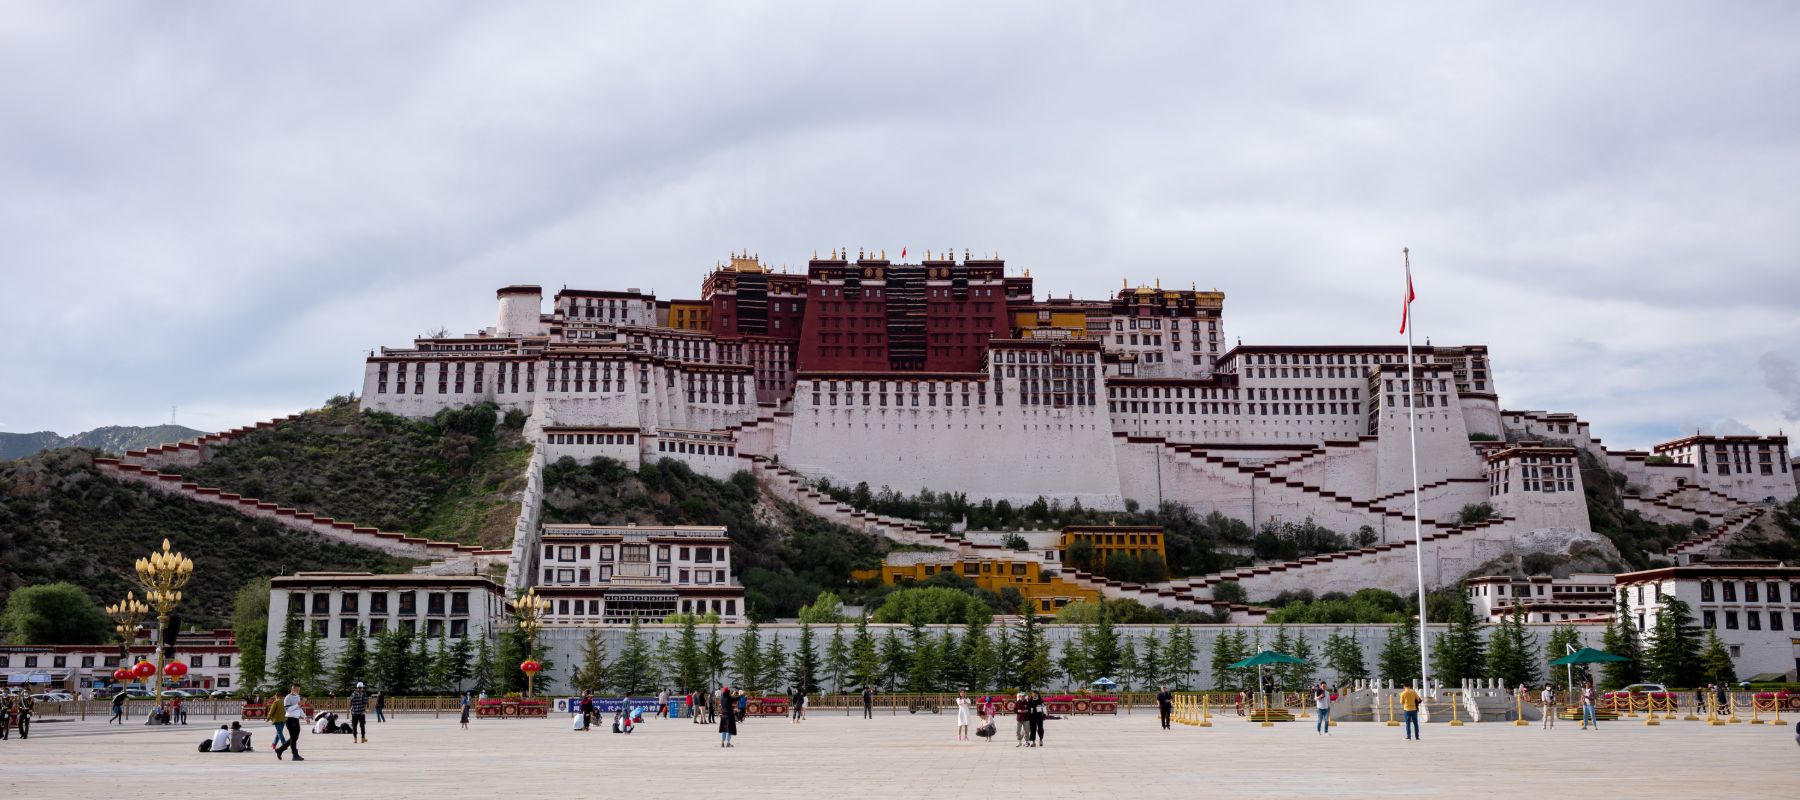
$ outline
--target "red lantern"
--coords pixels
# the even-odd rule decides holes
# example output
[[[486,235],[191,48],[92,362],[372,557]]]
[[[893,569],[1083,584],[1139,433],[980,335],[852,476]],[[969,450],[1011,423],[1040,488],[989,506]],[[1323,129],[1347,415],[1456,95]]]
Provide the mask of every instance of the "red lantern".
[[[188,665],[180,661],[170,661],[164,667],[164,674],[172,678],[179,679],[186,675],[189,671]]]
[[[148,661],[139,661],[132,667],[131,671],[137,678],[148,678],[152,676],[156,673],[156,667]]]
[[[113,677],[116,682],[123,683],[129,682],[134,676],[133,671],[123,668],[119,668],[113,673]]]
[[[527,660],[521,663],[520,668],[523,672],[530,674],[534,674],[538,672],[542,669],[542,665],[538,662],[534,660]]]

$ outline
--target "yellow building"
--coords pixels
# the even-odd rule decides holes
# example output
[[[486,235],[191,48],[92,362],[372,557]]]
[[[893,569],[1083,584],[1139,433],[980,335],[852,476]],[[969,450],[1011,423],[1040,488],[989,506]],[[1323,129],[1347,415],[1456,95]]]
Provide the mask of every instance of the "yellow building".
[[[707,332],[711,327],[711,305],[709,301],[695,300],[670,300],[669,307],[668,327],[683,330]]]
[[[1114,555],[1124,555],[1142,559],[1148,555],[1155,555],[1166,562],[1163,528],[1159,526],[1077,525],[1064,528],[1059,543],[1060,557],[1067,562],[1070,548],[1077,542],[1085,542],[1093,548],[1095,565],[1104,565],[1107,559]]]
[[[1057,567],[1030,560],[990,559],[963,560],[948,552],[901,552],[890,555],[879,570],[857,570],[851,574],[855,580],[869,580],[879,577],[886,586],[901,586],[922,581],[942,572],[949,572],[971,580],[982,588],[998,593],[1009,586],[1034,602],[1040,613],[1051,614],[1065,605],[1078,600],[1097,600],[1102,597],[1097,591],[1074,584],[1056,574]]]

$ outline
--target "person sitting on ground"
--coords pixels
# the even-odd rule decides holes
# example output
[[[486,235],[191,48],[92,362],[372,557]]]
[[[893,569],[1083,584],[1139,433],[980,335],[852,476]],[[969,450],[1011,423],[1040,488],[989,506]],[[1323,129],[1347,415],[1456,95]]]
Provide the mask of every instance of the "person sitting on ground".
[[[221,725],[219,729],[214,733],[210,743],[210,747],[209,752],[229,752],[230,746],[231,733],[228,725]]]
[[[233,721],[230,725],[230,752],[251,752],[251,740],[252,734],[248,731],[243,729],[239,722]]]

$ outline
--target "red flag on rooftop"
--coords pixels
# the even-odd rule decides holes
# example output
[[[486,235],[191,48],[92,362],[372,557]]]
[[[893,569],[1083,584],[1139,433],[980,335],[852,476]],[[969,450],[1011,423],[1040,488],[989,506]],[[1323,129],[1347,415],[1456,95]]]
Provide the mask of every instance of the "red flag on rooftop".
[[[906,256],[907,251],[905,246],[903,246],[901,251],[900,256],[903,260]]]
[[[1410,271],[1410,259],[1407,253],[1405,273],[1406,277],[1406,284],[1403,303],[1402,321],[1400,327],[1400,333],[1405,333],[1409,319],[1410,305],[1416,296],[1413,287]]]

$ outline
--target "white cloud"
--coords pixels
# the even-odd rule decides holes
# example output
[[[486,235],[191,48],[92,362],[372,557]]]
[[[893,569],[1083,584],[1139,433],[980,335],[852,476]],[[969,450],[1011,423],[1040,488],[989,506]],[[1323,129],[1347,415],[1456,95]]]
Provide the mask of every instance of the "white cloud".
[[[443,323],[457,330],[490,324],[492,288],[508,282],[654,288],[664,297],[697,295],[700,274],[735,248],[796,266],[830,247],[998,251],[1046,292],[1101,296],[1125,277],[1226,290],[1228,335],[1252,342],[1393,342],[1399,247],[1412,246],[1420,282],[1420,331],[1438,341],[1490,344],[1505,406],[1576,411],[1612,444],[1640,446],[1681,431],[1689,420],[1734,420],[1769,431],[1800,416],[1800,397],[1769,370],[1770,343],[1800,341],[1800,286],[1793,282],[1800,105],[1776,102],[1800,82],[1799,20],[1779,6],[1302,5],[880,4],[392,4],[321,11],[243,6],[185,10],[145,4],[13,6],[0,24],[0,268],[11,302],[0,333],[19,345],[0,352],[0,407],[26,427],[73,430],[157,419],[178,403],[197,426],[224,427],[310,405],[356,385],[359,353]]]

